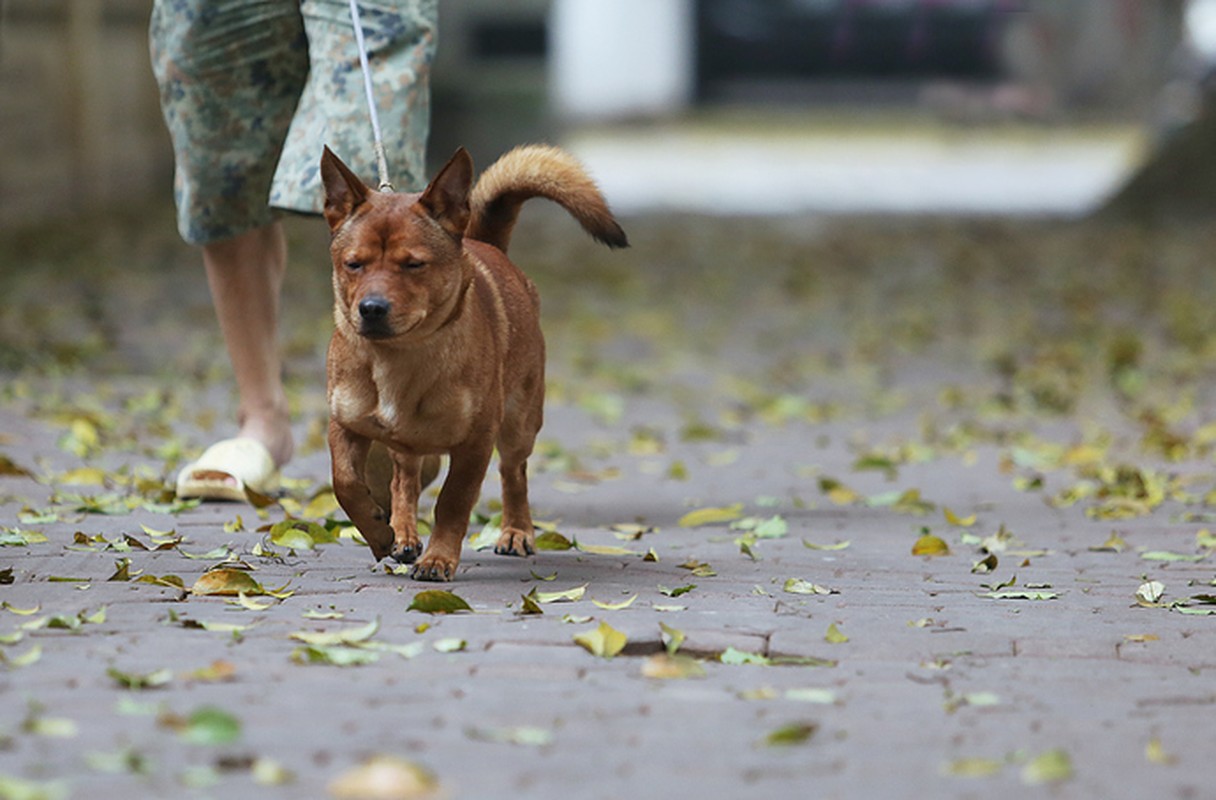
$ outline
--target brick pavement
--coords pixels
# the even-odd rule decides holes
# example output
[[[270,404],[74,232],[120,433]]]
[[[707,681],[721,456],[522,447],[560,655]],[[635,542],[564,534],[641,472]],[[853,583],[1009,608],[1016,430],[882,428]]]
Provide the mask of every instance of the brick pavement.
[[[548,550],[524,561],[469,550],[454,590],[474,611],[442,616],[406,610],[417,591],[436,588],[373,568],[367,549],[349,540],[291,553],[252,528],[283,519],[285,511],[212,503],[170,514],[145,508],[113,515],[73,512],[64,493],[104,490],[64,486],[58,476],[83,462],[58,445],[69,424],[30,412],[54,378],[41,377],[0,406],[0,452],[35,475],[0,477],[0,567],[13,581],[0,586],[0,705],[0,797],[325,797],[334,781],[374,755],[407,758],[432,772],[447,797],[1093,797],[1216,797],[1208,730],[1216,702],[1216,629],[1212,618],[1138,605],[1134,593],[1148,577],[1163,582],[1169,600],[1202,593],[1214,578],[1209,553],[1194,544],[1203,524],[1180,517],[1195,505],[1169,498],[1152,515],[1112,521],[1087,517],[1092,501],[1058,508],[1043,501],[1072,482],[1068,469],[1043,469],[1044,490],[1019,490],[1014,480],[1036,470],[1009,466],[1018,444],[987,438],[878,471],[857,468],[860,441],[915,440],[939,405],[937,379],[908,389],[892,411],[813,419],[802,413],[779,424],[743,416],[717,438],[680,437],[699,401],[708,417],[712,394],[627,400],[618,419],[555,396],[543,437],[582,457],[579,469],[559,469],[552,454],[534,461],[535,514],[584,546],[626,547],[632,554]],[[252,568],[258,583],[289,596],[202,597],[137,578],[177,574],[187,588],[221,560],[222,546]],[[374,619],[380,627],[356,652],[376,661],[355,666],[302,662],[296,633],[353,631]],[[678,519],[691,509],[737,504],[742,515],[785,520],[785,535],[754,540],[748,557],[728,523],[681,527]],[[704,676],[662,679],[643,674],[663,647],[661,622],[686,634],[680,650],[700,663]],[[573,641],[603,621],[627,636],[627,647],[612,659],[595,657]],[[239,736],[211,745],[189,739],[211,729],[190,715],[211,707],[240,722]],[[158,384],[154,377],[109,374],[100,402],[109,408]],[[295,461],[288,473],[309,493],[325,483],[328,456],[316,450]],[[1015,534],[990,575],[971,571],[983,555],[976,541],[1003,526]],[[156,475],[164,462],[138,450],[98,455],[108,470],[147,468]],[[541,604],[542,614],[521,615],[521,595],[582,587],[581,600]],[[950,544],[951,555],[927,559],[910,553],[923,525]],[[127,549],[122,535],[155,544],[143,526],[182,537],[165,550]],[[990,599],[986,591],[1017,576],[1011,591],[1050,592],[1055,599]],[[822,490],[822,478],[835,477],[858,495],[839,504]],[[900,507],[890,495],[911,487],[933,506]],[[614,536],[616,522],[654,526],[633,542]],[[790,578],[821,586],[828,595],[786,592]],[[736,650],[785,664],[728,664]],[[1203,476],[1204,459],[1194,458],[1167,469]],[[946,522],[944,508],[977,519],[969,529]],[[1116,529],[1128,546],[1121,551],[1097,550]],[[1144,559],[1153,550],[1201,558],[1166,562]],[[17,545],[14,530],[43,534],[47,540]],[[1075,440],[1082,423],[1065,420],[1060,441]],[[1063,774],[1042,767],[1054,752],[1069,765]],[[175,423],[201,442],[189,414]],[[769,743],[792,724],[794,744]],[[937,374],[970,369],[942,359]],[[124,579],[113,580],[120,559],[130,559]],[[838,375],[841,398],[858,389]],[[128,688],[140,676],[163,686]],[[826,641],[831,625],[848,641]],[[826,377],[815,396],[836,391]],[[675,598],[662,591],[696,585]]]

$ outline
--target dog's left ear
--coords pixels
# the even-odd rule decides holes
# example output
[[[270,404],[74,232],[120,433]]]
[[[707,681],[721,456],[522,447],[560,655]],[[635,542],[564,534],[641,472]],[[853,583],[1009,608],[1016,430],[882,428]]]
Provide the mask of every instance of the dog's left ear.
[[[417,202],[443,229],[459,240],[464,234],[470,219],[469,197],[472,183],[473,165],[472,158],[465,148],[461,147],[433,179]]]
[[[321,160],[321,173],[326,195],[324,207],[324,216],[332,232],[353,213],[355,209],[367,199],[369,188],[325,145]]]

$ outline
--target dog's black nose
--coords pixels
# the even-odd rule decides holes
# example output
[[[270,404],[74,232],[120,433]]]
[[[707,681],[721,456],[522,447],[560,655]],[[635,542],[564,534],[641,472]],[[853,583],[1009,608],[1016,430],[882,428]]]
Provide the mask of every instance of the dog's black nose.
[[[390,308],[390,303],[386,298],[379,296],[371,296],[362,300],[358,306],[360,315],[365,321],[374,323],[383,322],[388,315]]]

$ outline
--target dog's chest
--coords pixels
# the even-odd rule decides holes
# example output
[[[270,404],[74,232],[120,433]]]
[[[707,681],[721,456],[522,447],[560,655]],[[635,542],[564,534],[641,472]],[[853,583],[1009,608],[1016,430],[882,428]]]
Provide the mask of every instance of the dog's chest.
[[[332,411],[344,426],[363,435],[423,452],[444,450],[462,442],[467,435],[476,412],[471,392],[446,382],[426,381],[418,372],[379,364],[373,365],[357,390],[339,386],[331,401]]]

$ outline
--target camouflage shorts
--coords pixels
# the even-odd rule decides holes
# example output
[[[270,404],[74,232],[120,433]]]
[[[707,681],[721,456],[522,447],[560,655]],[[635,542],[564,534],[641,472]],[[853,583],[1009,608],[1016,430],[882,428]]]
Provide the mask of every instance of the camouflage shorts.
[[[318,214],[324,205],[318,165],[323,145],[327,145],[372,186],[378,182],[372,130],[347,0],[155,0],[150,29],[150,49],[163,112],[175,150],[175,192],[180,233],[189,242],[201,244],[238,235],[275,219],[279,209]],[[358,0],[391,182],[400,190],[419,189],[424,177],[425,142],[429,124],[429,72],[435,45],[437,0]]]

